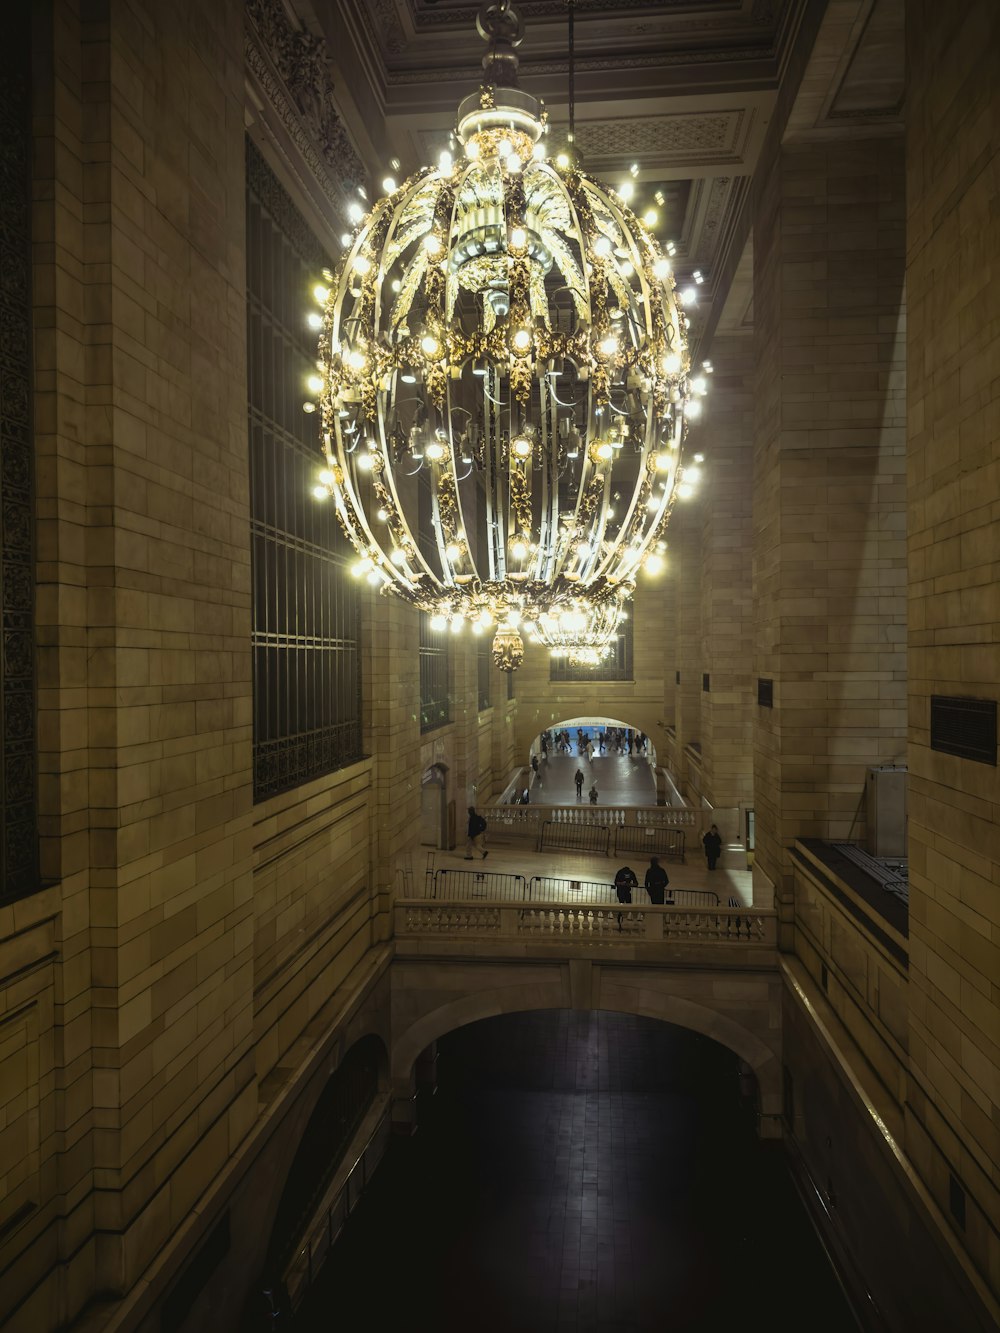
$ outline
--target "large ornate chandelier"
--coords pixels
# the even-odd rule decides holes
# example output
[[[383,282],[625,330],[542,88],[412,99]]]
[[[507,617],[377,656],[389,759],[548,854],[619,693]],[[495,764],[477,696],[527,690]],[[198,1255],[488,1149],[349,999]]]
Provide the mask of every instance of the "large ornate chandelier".
[[[323,307],[317,389],[326,462],[316,494],[333,497],[341,524],[360,556],[353,571],[437,617],[437,626],[497,627],[493,650],[497,665],[512,671],[523,658],[522,632],[577,662],[596,660],[613,639],[642,567],[656,565],[678,483],[686,419],[700,409],[668,257],[623,196],[585,175],[569,150],[548,158],[544,146],[548,121],[541,103],[515,86],[521,21],[503,0],[480,14],[479,31],[488,41],[483,88],[460,105],[456,133],[465,155],[455,162],[448,153],[378,201],[353,232],[338,270],[317,293]]]

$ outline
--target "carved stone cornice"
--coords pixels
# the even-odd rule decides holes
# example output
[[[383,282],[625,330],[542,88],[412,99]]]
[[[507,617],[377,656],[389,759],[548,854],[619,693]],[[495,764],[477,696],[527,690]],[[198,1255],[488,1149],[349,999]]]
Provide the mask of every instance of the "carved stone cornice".
[[[340,211],[366,178],[365,168],[334,105],[334,83],[324,39],[293,26],[279,0],[246,0],[245,59],[247,70],[324,195]]]

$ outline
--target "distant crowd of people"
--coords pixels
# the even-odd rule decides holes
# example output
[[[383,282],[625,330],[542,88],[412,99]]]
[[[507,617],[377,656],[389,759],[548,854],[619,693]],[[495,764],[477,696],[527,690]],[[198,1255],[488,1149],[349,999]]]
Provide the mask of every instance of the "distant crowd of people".
[[[548,730],[542,732],[540,738],[540,749],[543,760],[548,757],[550,750],[560,754],[573,755],[591,761],[594,755],[614,754],[624,756],[647,756],[649,743],[645,733],[628,727],[577,727],[573,735],[568,729]]]

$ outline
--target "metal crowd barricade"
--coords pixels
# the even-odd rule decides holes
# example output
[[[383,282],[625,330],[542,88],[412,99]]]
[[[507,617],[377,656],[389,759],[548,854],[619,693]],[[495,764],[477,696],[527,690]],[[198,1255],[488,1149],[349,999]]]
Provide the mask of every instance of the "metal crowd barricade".
[[[538,846],[539,851],[555,848],[592,852],[609,855],[610,849],[610,828],[602,824],[566,823],[547,820],[542,823]]]
[[[685,833],[681,829],[660,827],[653,825],[618,825],[615,829],[615,855],[623,852],[642,853],[647,856],[656,856],[662,859],[685,863]]]
[[[434,874],[431,896],[436,899],[463,899],[482,898],[494,902],[524,902],[526,897],[526,883],[524,875],[459,869],[439,869]]]
[[[528,894],[533,901],[567,901],[572,903],[595,904],[613,903],[618,900],[612,883],[580,880],[565,877],[533,876],[528,883]]]

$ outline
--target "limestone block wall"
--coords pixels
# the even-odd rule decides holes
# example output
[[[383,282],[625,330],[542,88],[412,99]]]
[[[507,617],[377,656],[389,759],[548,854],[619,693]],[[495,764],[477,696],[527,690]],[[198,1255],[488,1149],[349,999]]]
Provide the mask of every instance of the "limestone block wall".
[[[688,442],[693,451],[704,448],[701,553],[701,672],[709,674],[709,691],[700,693],[700,727],[706,799],[716,808],[753,804],[753,713],[754,709],[752,591],[753,343],[749,336],[714,339],[712,347],[713,370],[704,426]]]
[[[699,493],[686,503],[675,508],[668,534],[671,573],[675,591],[675,618],[671,630],[673,654],[675,749],[677,760],[674,776],[685,799],[700,805],[705,778],[697,747],[692,753],[688,746],[702,746],[702,674],[704,669],[702,635],[702,571],[703,567],[702,532],[706,490],[703,486]]]
[[[754,300],[756,360],[754,502],[756,674],[774,681],[774,708],[756,710],[755,781],[760,863],[785,899],[790,893],[787,850],[796,836],[863,837],[863,791],[867,766],[902,760],[905,748],[905,453],[903,245],[903,151],[899,139],[885,138],[783,146],[762,167],[756,195]]]
[[[1000,16],[995,5],[981,2],[948,8],[917,0],[908,9],[907,196],[908,387],[909,663],[909,834],[911,917],[910,1075],[907,1149],[941,1210],[944,1224],[992,1288],[1000,1293],[1000,1084],[1000,779],[995,766],[930,748],[930,695],[937,694],[998,700],[1000,493],[1000,293],[996,278],[1000,254],[1000,100],[995,75],[1000,55]],[[952,1204],[956,1185],[965,1197],[964,1225]]]

